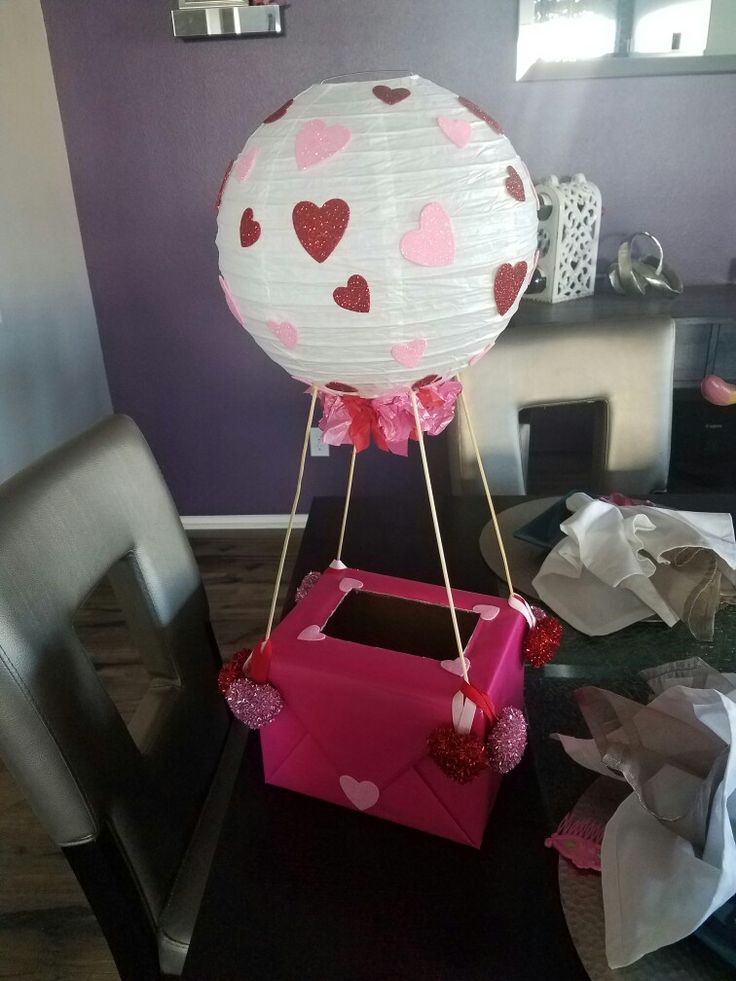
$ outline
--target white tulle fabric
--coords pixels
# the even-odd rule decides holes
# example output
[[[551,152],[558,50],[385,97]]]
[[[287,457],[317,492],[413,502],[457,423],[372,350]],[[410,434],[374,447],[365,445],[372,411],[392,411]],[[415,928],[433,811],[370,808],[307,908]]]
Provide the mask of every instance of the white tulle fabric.
[[[318,84],[299,94],[278,121],[262,124],[246,143],[222,191],[217,238],[221,272],[236,311],[260,347],[293,377],[324,388],[336,381],[369,398],[404,389],[431,374],[447,379],[484,354],[506,326],[533,271],[537,229],[536,204],[529,174],[507,138],[458,102],[458,96],[419,76],[398,79]],[[338,197],[350,206],[350,221],[340,242],[324,262],[317,262],[300,243],[291,220],[295,204],[307,200],[319,206]],[[451,220],[455,257],[447,264],[448,248],[437,252],[445,264],[427,267],[402,255],[402,238],[419,227],[422,209],[438,203]],[[330,156],[312,165],[302,128],[317,120],[349,129],[350,141]],[[505,263],[517,268],[520,261],[528,264],[524,280],[511,306],[500,314],[494,296],[494,277]],[[370,312],[356,312],[339,306],[332,295],[353,276],[364,277],[370,291]],[[246,208],[260,226],[260,237],[250,246],[241,245],[240,222]],[[379,85],[410,90],[410,96],[391,106],[372,92]],[[506,184],[512,166],[521,179],[525,201],[511,194]],[[337,143],[345,134],[339,129],[331,134]]]

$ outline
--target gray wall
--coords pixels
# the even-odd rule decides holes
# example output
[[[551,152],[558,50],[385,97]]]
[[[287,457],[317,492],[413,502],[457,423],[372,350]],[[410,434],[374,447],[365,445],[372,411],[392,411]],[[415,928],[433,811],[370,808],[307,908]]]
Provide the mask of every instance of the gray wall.
[[[43,18],[38,0],[0,0],[0,318],[0,481],[48,449],[81,430],[111,409],[109,394],[83,252]]]
[[[226,166],[261,120],[289,97],[326,76],[381,67],[413,70],[485,106],[502,124],[534,175],[584,173],[601,187],[604,206],[600,258],[611,260],[622,238],[644,227],[660,237],[669,260],[689,283],[724,283],[736,270],[733,174],[736,155],[736,75],[579,80],[541,83],[515,82],[516,2],[506,0],[294,0],[287,12],[286,38],[185,43],[171,38],[169,0],[42,0],[102,341],[115,408],[132,414],[150,440],[182,512],[192,514],[283,512],[289,508],[306,408],[302,387],[266,358],[227,312],[217,281],[214,198]],[[376,453],[358,460],[356,493],[423,494],[417,456],[407,461]],[[303,507],[313,493],[343,493],[347,465],[346,452],[309,462]],[[431,439],[440,490],[446,487],[440,442]]]

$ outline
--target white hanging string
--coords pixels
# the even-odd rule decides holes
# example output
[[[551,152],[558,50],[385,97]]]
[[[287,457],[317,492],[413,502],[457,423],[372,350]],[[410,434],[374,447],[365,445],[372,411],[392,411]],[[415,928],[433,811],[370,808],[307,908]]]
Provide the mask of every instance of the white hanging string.
[[[420,453],[429,503],[447,597],[452,624],[463,676],[465,682],[469,683],[468,669],[459,628],[441,535],[432,487],[416,395],[414,391],[410,389],[411,398]]]
[[[283,574],[286,556],[291,535],[295,516],[301,492],[311,428],[314,415],[318,391],[316,386],[312,386],[311,399],[305,432],[295,493],[285,535],[275,582],[265,636],[266,641],[270,638]]]
[[[487,479],[479,447],[465,397],[462,391],[459,398],[478,466],[482,483],[489,508],[499,550],[509,591],[510,596],[514,596],[514,592],[509,565],[491,493]]]
[[[342,553],[349,509],[351,500],[354,472],[357,453],[355,446],[353,445],[349,469],[347,487],[342,520],[336,558],[338,562],[342,562]]]

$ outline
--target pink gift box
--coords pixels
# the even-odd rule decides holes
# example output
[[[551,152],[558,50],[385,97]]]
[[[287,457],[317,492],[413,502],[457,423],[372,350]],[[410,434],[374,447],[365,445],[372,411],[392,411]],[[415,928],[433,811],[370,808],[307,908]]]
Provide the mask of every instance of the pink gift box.
[[[428,755],[427,737],[438,725],[452,725],[452,705],[462,683],[444,588],[358,570],[330,568],[273,632],[270,680],[282,693],[285,707],[276,720],[260,730],[266,782],[464,843],[479,847],[501,777],[488,769],[465,785],[449,778]],[[497,711],[508,705],[523,707],[523,663],[521,650],[527,621],[504,600],[453,589],[464,638],[471,685],[489,696]],[[471,728],[483,737],[488,723],[480,710],[476,710]]]

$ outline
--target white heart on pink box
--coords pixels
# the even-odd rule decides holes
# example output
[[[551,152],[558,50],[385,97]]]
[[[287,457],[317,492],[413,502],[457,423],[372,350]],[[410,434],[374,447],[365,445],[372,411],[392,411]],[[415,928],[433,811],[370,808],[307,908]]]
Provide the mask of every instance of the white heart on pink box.
[[[483,621],[492,621],[498,616],[500,608],[490,605],[479,604],[473,607],[473,612],[478,614]]]
[[[353,777],[348,775],[342,775],[339,779],[340,786],[347,799],[358,809],[362,811],[366,810],[375,805],[379,799],[380,793],[379,788],[372,782],[367,780],[359,781]]]
[[[459,657],[455,659],[444,660],[440,662],[441,667],[450,673],[461,677],[463,676],[462,663]],[[469,659],[465,658],[465,663],[469,671],[470,665],[471,663]]]
[[[353,578],[345,577],[340,581],[339,586],[340,591],[346,593],[352,590],[359,590],[364,587],[364,583],[359,580]]]
[[[314,624],[305,628],[299,633],[297,638],[298,640],[314,642],[324,640],[326,635],[323,633],[318,625]]]

